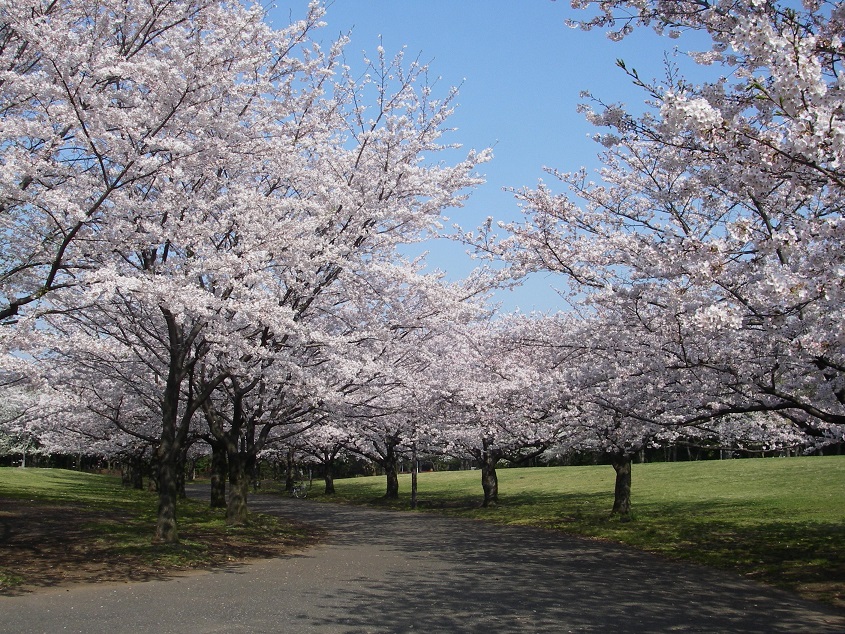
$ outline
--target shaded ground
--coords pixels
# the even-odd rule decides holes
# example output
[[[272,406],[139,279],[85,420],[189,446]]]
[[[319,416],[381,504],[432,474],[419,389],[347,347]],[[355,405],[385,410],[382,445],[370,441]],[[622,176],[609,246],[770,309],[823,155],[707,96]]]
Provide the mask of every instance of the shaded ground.
[[[174,546],[162,545],[154,547],[149,544],[153,526],[138,546],[127,545],[126,535],[136,521],[124,512],[93,509],[68,504],[56,505],[0,498],[0,595],[10,596],[28,592],[34,589],[80,583],[137,582],[169,578],[176,572],[194,569],[208,569],[261,558],[277,557],[312,542],[304,535],[285,534],[272,541],[251,544],[247,535],[197,529],[180,533],[182,544]]]

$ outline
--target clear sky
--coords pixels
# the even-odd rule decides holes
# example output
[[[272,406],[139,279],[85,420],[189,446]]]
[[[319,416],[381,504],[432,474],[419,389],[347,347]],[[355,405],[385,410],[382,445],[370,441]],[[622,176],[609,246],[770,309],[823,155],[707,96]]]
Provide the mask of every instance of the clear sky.
[[[458,107],[449,124],[458,129],[447,139],[473,149],[493,147],[494,159],[481,168],[488,182],[473,193],[465,208],[451,213],[451,219],[466,228],[475,228],[489,216],[499,220],[515,219],[520,214],[512,195],[502,188],[535,186],[540,178],[552,183],[543,170],[544,166],[572,172],[583,166],[595,170],[600,146],[589,138],[596,131],[576,109],[584,89],[607,102],[621,101],[638,110],[646,97],[628,81],[614,61],[621,58],[647,78],[661,75],[664,51],[672,51],[678,43],[645,30],[619,44],[609,41],[601,31],[585,32],[567,27],[564,20],[580,16],[564,0],[336,0],[328,8],[323,36],[326,44],[342,33],[352,32],[346,58],[353,60],[365,51],[374,56],[380,37],[388,56],[405,46],[407,58],[429,62],[431,75],[442,77],[443,95],[448,86],[460,85]],[[516,291],[499,293],[502,311],[556,310],[565,307],[553,289],[563,283],[550,276],[538,276]],[[429,262],[453,279],[465,276],[475,263],[464,255],[465,247],[438,241],[430,246]],[[280,1],[270,15],[278,27],[304,14],[307,0]]]

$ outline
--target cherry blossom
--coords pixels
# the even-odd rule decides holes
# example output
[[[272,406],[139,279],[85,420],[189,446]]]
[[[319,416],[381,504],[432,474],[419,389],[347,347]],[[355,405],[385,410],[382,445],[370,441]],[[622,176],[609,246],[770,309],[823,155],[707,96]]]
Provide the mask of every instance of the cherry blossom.
[[[631,345],[649,346],[654,357],[638,354],[621,363],[643,363],[662,396],[649,405],[660,425],[700,424],[723,415],[772,411],[821,443],[841,441],[845,420],[842,305],[843,100],[841,72],[843,13],[836,5],[811,3],[801,11],[773,2],[601,2],[578,2],[579,7],[596,10],[580,26],[614,28],[614,37],[622,37],[638,26],[653,26],[658,32],[696,30],[710,35],[714,48],[693,57],[723,74],[697,86],[672,73],[664,82],[649,82],[619,63],[634,84],[641,86],[654,107],[635,117],[620,106],[595,100],[584,108],[591,122],[610,129],[598,137],[604,146],[603,168],[593,182],[585,172],[550,172],[569,192],[560,195],[548,184],[517,191],[525,221],[499,225],[500,238],[492,223],[467,236],[485,253],[508,260],[514,277],[536,270],[560,273],[570,284],[569,302],[615,326],[617,351]],[[636,376],[640,370],[634,365],[618,376]]]
[[[85,408],[127,434],[153,423],[160,501],[156,538],[175,542],[178,468],[204,416],[217,440],[236,441],[255,432],[256,443],[229,453],[231,469],[238,469],[279,431],[278,421],[298,421],[337,391],[337,378],[360,372],[370,336],[345,325],[348,314],[370,311],[370,327],[376,334],[409,327],[382,310],[379,292],[415,288],[414,319],[449,319],[437,305],[461,305],[464,299],[398,256],[397,247],[433,235],[446,208],[460,206],[468,191],[481,180],[474,171],[490,154],[470,151],[452,165],[438,159],[438,151],[455,148],[442,140],[455,92],[439,100],[426,82],[427,68],[381,51],[361,80],[342,62],[345,37],[324,51],[310,39],[324,12],[320,3],[312,3],[305,18],[280,31],[269,28],[261,6],[190,0],[163,3],[81,2],[30,9],[7,4],[9,41],[24,43],[32,63],[11,66],[3,89],[10,105],[4,120],[4,192],[21,192],[5,202],[4,230],[33,236],[6,253],[8,315],[19,319],[6,347],[23,336],[28,354],[58,371],[52,380]],[[238,476],[230,494],[242,492],[243,479]]]

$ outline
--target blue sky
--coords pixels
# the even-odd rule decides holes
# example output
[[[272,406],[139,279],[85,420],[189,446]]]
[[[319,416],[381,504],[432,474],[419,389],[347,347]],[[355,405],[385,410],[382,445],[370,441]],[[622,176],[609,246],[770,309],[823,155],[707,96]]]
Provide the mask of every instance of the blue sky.
[[[645,98],[614,64],[619,57],[647,78],[661,75],[664,50],[672,51],[679,43],[644,30],[620,43],[610,42],[601,31],[585,32],[567,27],[564,20],[580,15],[564,0],[335,0],[329,5],[322,36],[327,43],[341,33],[352,32],[346,58],[356,61],[365,50],[374,56],[380,39],[389,55],[405,47],[407,57],[429,63],[432,76],[440,76],[444,95],[448,86],[460,85],[458,107],[450,123],[457,129],[448,140],[461,143],[467,148],[493,147],[494,159],[481,168],[488,182],[473,193],[465,208],[450,213],[452,219],[466,228],[475,228],[489,216],[505,221],[519,215],[513,196],[502,188],[532,186],[545,177],[544,166],[567,171],[597,168],[600,146],[588,138],[597,131],[576,110],[585,89],[607,102],[621,101],[638,110]],[[527,282],[521,289],[497,294],[502,310],[547,311],[566,307],[552,288],[562,286],[562,280],[540,275]],[[430,266],[444,270],[452,280],[464,276],[476,264],[464,255],[465,247],[438,241],[430,246]],[[270,13],[277,26],[304,14],[307,0],[283,1]]]

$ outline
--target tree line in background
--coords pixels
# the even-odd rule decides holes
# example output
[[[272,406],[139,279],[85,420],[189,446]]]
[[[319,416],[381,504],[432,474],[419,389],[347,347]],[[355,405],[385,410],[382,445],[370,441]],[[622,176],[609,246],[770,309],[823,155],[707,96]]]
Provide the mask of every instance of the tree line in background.
[[[212,471],[212,505],[225,506],[230,523],[246,522],[249,483],[259,461],[319,463],[331,481],[331,466],[351,456],[378,466],[387,476],[387,497],[398,496],[398,465],[410,456],[445,456],[474,461],[481,473],[485,505],[497,501],[496,467],[554,455],[603,455],[617,472],[614,513],[630,516],[631,462],[644,450],[681,444],[737,450],[808,452],[842,442],[845,426],[845,359],[843,355],[845,80],[841,75],[845,10],[837,3],[805,2],[803,10],[760,1],[580,2],[583,28],[610,27],[613,39],[649,25],[668,37],[690,30],[708,34],[714,45],[692,59],[722,71],[714,81],[692,84],[668,63],[665,81],[651,81],[619,63],[650,102],[644,115],[590,97],[584,113],[598,126],[604,167],[595,183],[584,173],[551,172],[565,193],[544,185],[515,191],[524,219],[460,232],[459,237],[493,264],[454,284],[402,254],[404,247],[441,234],[445,211],[462,205],[490,152],[461,150],[446,138],[455,91],[436,96],[425,66],[381,50],[358,65],[346,60],[344,37],[325,48],[316,43],[325,7],[313,1],[305,17],[278,31],[269,27],[263,8],[213,0],[1,2],[0,7],[0,224],[2,437],[50,453],[98,456],[136,466],[152,463],[159,496],[156,540],[177,541],[176,504],[186,464],[202,453]],[[496,315],[489,305],[490,292],[534,272],[556,273],[563,282],[566,310],[552,315]]]

